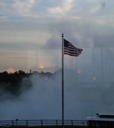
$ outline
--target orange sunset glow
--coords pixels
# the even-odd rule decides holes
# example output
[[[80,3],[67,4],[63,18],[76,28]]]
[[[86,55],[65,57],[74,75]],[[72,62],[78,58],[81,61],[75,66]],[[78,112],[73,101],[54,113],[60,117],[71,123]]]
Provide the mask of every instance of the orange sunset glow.
[[[96,76],[94,76],[93,75],[92,80],[96,80]]]
[[[12,68],[8,68],[7,70],[8,74],[11,74],[15,72],[16,71]]]
[[[45,65],[41,63],[42,64],[40,64],[37,66],[41,69],[45,69]]]

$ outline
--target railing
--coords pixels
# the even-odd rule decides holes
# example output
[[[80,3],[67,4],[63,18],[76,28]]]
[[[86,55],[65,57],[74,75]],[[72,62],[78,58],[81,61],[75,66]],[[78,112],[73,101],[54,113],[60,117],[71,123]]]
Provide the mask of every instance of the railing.
[[[0,120],[0,127],[3,126],[7,127],[14,126],[23,126],[27,127],[36,126],[61,126],[62,125],[62,121],[60,120],[21,120],[18,119],[14,120]],[[87,121],[85,120],[65,120],[64,123],[65,126],[87,126]]]

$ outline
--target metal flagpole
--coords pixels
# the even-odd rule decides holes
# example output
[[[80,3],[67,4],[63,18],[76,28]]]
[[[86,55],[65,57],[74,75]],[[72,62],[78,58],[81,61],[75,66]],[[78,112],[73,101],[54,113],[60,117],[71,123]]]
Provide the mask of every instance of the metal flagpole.
[[[64,34],[62,34],[62,128],[64,128]]]

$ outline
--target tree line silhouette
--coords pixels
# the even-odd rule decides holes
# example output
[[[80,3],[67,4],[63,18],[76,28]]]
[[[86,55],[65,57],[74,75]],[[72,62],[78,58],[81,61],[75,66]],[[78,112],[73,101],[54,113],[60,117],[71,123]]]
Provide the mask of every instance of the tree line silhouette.
[[[44,78],[51,77],[53,74],[49,72],[43,73],[45,72],[40,72],[40,73],[36,71],[28,73],[23,72],[25,71],[20,70],[13,73],[10,73],[10,74],[6,71],[5,71],[1,73],[0,74],[0,97],[4,94],[3,92],[7,93],[5,92],[7,92],[12,95],[15,96],[19,96],[22,92],[22,87],[24,91],[25,90],[26,90],[31,88],[32,86],[31,80],[29,79],[31,75],[36,74],[38,74],[40,78]],[[23,81],[24,79],[24,83]]]

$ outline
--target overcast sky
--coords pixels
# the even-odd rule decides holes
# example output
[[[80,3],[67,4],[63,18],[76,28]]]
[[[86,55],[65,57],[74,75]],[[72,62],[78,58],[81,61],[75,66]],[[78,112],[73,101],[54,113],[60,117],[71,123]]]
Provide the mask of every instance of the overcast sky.
[[[93,65],[100,68],[101,68],[101,57],[97,57],[103,53],[100,50],[104,52],[103,55],[106,54],[109,59],[108,64],[112,65],[114,59],[113,54],[114,54],[113,50],[114,42],[113,44],[114,36],[114,0],[44,0],[0,0],[0,71],[8,70],[9,68],[13,68],[15,71],[20,69],[25,71],[29,71],[30,69],[34,70],[55,71],[61,67],[61,34],[64,33],[65,38],[71,42],[76,46],[84,49],[82,54],[78,58],[73,57],[65,56],[65,65],[68,69],[73,67],[75,69],[80,68],[78,71],[80,72],[81,69],[84,70],[83,67],[89,64],[95,62],[95,57],[100,62]],[[109,50],[107,55],[102,49]],[[106,72],[111,72],[108,68]],[[94,53],[92,52],[94,48]],[[79,63],[76,65],[77,61]]]

